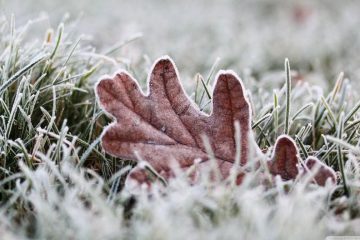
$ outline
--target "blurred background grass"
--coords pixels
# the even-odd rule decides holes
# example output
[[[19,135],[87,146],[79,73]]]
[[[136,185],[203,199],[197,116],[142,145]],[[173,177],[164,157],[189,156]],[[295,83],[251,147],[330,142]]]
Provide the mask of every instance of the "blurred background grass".
[[[76,21],[81,32],[88,35],[92,44],[104,51],[110,46],[133,37],[140,33],[143,37],[117,52],[118,56],[126,57],[133,64],[146,61],[150,62],[164,54],[169,54],[177,62],[182,74],[187,77],[194,76],[197,71],[202,72],[209,68],[218,57],[222,60],[219,65],[223,68],[232,68],[238,72],[249,69],[254,73],[263,73],[269,70],[282,70],[284,58],[289,58],[293,68],[303,73],[316,72],[316,82],[334,82],[339,72],[343,71],[351,78],[360,75],[359,61],[360,39],[360,31],[356,31],[360,23],[360,2],[348,0],[340,1],[311,0],[299,1],[269,0],[219,1],[206,0],[194,1],[189,0],[175,1],[155,0],[151,1],[133,0],[118,1],[112,0],[103,1],[69,0],[58,1],[36,0],[2,0],[0,4],[1,13],[8,16],[13,12],[18,23],[22,24],[31,19],[38,19],[41,15],[43,28],[55,27],[62,21]],[[35,33],[44,29],[33,29]],[[328,84],[322,86],[327,88]]]

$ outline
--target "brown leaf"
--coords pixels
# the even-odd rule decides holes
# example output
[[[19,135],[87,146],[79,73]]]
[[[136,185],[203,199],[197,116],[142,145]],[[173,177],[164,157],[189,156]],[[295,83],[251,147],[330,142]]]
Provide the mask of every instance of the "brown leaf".
[[[305,161],[306,169],[305,171],[313,170],[314,168],[318,168],[313,181],[318,184],[324,186],[327,180],[328,180],[329,178],[332,183],[336,183],[336,174],[334,170],[330,167],[326,165],[320,161],[316,158],[312,157],[310,157]]]
[[[331,182],[336,183],[336,175],[333,169],[327,166],[315,157],[309,157],[305,162],[305,166],[301,166],[300,158],[297,147],[295,143],[290,137],[284,135],[279,137],[276,143],[272,159],[268,162],[268,166],[271,174],[276,175],[280,175],[282,179],[286,180],[295,179],[299,173],[305,174],[312,170],[318,168],[314,175],[313,182],[318,184],[324,186],[326,182],[329,177]]]
[[[198,108],[187,96],[178,78],[176,67],[170,58],[166,57],[155,62],[148,79],[148,92],[145,96],[131,75],[125,71],[118,72],[114,77],[106,77],[97,84],[96,91],[101,107],[117,120],[105,129],[102,138],[102,146],[106,152],[122,159],[137,160],[141,159],[149,163],[160,175],[166,179],[173,176],[171,160],[176,161],[182,170],[191,167],[196,159],[200,160],[200,165],[208,165],[210,160],[203,141],[203,136],[207,136],[217,162],[219,170],[223,178],[227,177],[234,162],[236,145],[234,122],[238,121],[240,126],[240,148],[241,152],[240,165],[245,165],[248,161],[250,142],[254,141],[250,128],[251,116],[250,106],[245,96],[243,86],[239,77],[233,71],[220,71],[216,78],[213,94],[213,112],[209,115],[201,112]],[[284,180],[294,179],[299,173],[298,151],[294,142],[289,137],[283,136],[278,139],[272,159],[268,164],[270,171],[273,175],[280,175]],[[138,167],[129,174],[129,179],[134,179],[140,182],[148,183],[150,179],[144,170]],[[243,177],[243,173],[238,176],[238,184]]]
[[[177,71],[172,61],[168,58],[162,58],[156,62],[148,79],[149,93],[144,95],[135,80],[125,71],[117,73],[114,77],[101,80],[97,85],[96,90],[101,106],[109,113],[116,118],[116,122],[106,129],[102,139],[102,147],[109,153],[123,159],[137,160],[135,151],[157,171],[170,171],[170,160],[175,159],[183,169],[191,166],[197,158],[203,162],[209,159],[202,139],[203,135],[207,135],[222,174],[226,176],[234,161],[235,154],[234,121],[239,121],[241,137],[241,163],[246,164],[248,152],[248,138],[250,127],[250,106],[244,95],[244,89],[239,79],[233,72],[223,71],[218,74],[213,95],[213,111],[210,116],[205,114],[198,109],[186,95],[179,81]]]
[[[293,140],[287,136],[283,135],[278,138],[275,145],[273,155],[271,161],[268,162],[268,166],[271,174],[276,175],[280,175],[282,179],[287,180],[294,179],[298,175],[300,166],[299,165],[299,161],[298,150]]]

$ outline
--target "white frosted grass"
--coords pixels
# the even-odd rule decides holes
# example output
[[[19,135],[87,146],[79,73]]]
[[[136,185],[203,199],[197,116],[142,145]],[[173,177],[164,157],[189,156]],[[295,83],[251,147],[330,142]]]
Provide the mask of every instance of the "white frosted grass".
[[[170,180],[166,189],[160,182],[148,190],[138,191],[136,196],[137,200],[130,219],[124,219],[124,203],[130,194],[125,190],[113,195],[113,201],[107,202],[106,181],[92,171],[75,168],[75,156],[72,147],[63,141],[61,145],[65,156],[60,165],[54,166],[45,154],[37,154],[42,163],[36,170],[31,170],[20,162],[20,166],[26,177],[23,182],[18,181],[18,186],[15,191],[19,192],[18,200],[22,203],[26,210],[34,212],[33,219],[27,219],[19,224],[9,222],[11,212],[0,214],[0,231],[9,236],[24,237],[27,224],[35,224],[36,230],[34,237],[42,239],[197,239],[321,239],[330,234],[346,232],[346,227],[353,223],[345,215],[336,215],[330,208],[330,197],[335,187],[329,183],[325,188],[310,184],[306,179],[298,179],[296,183],[284,182],[277,177],[275,187],[267,187],[258,183],[256,173],[249,173],[241,186],[233,187],[224,182],[210,182],[208,178],[202,178],[199,184],[190,186],[183,175],[174,180]],[[59,179],[65,179],[68,185],[64,188]],[[360,230],[352,226],[352,231]],[[352,183],[359,185],[359,180]],[[48,151],[56,151],[55,147]],[[333,223],[339,221],[339,226]]]

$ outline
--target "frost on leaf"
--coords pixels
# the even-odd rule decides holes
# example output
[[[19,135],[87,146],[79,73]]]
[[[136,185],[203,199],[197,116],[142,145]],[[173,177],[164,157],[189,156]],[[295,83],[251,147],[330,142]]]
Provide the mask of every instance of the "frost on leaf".
[[[241,164],[246,164],[248,152],[248,136],[250,129],[250,107],[244,95],[244,90],[238,77],[233,72],[219,72],[213,94],[213,111],[210,116],[200,111],[186,95],[179,81],[177,71],[171,60],[165,57],[156,62],[150,74],[148,82],[149,93],[144,95],[135,80],[127,72],[119,72],[114,77],[101,80],[98,84],[96,90],[102,107],[109,113],[116,118],[116,122],[106,129],[102,139],[102,147],[110,154],[125,159],[137,160],[136,152],[156,170],[163,175],[169,175],[171,158],[176,160],[181,168],[186,168],[192,166],[195,159],[199,159],[203,162],[207,161],[208,157],[203,140],[204,134],[208,137],[220,170],[223,176],[227,176],[235,158],[234,122],[239,120],[241,137]]]
[[[336,183],[336,174],[333,169],[323,163],[316,158],[314,157],[309,157],[305,162],[305,171],[310,171],[314,170],[316,174],[315,175],[313,181],[318,184],[321,185],[325,185],[326,182],[329,178],[331,182]]]
[[[271,161],[268,162],[269,169],[271,174],[276,175],[280,175],[282,179],[287,180],[294,179],[298,175],[300,167],[299,163],[298,150],[293,140],[286,136],[280,136],[277,140],[274,149],[273,155]]]
[[[199,161],[201,166],[209,163],[209,158],[202,136],[207,136],[219,170],[223,178],[227,177],[234,162],[236,149],[234,122],[239,122],[240,128],[240,165],[245,165],[248,161],[250,143],[253,139],[250,126],[251,118],[250,106],[245,96],[242,82],[233,71],[220,71],[216,79],[213,94],[213,107],[212,113],[208,115],[200,111],[187,96],[179,80],[177,70],[172,60],[167,57],[156,61],[148,77],[148,93],[144,94],[137,83],[131,75],[124,70],[111,77],[106,77],[97,84],[96,91],[101,107],[115,118],[116,122],[105,129],[102,138],[102,147],[110,154],[123,159],[136,160],[140,158],[150,164],[153,169],[165,179],[172,177],[172,161],[177,162],[180,168],[186,169],[192,166],[195,161]],[[297,162],[297,149],[295,145],[290,145],[285,141],[279,140],[274,158],[269,165],[273,174],[278,174],[285,179],[294,179],[299,171],[295,166]],[[150,181],[143,169],[136,167],[128,176],[140,182]],[[284,145],[289,145],[290,148],[283,150]]]

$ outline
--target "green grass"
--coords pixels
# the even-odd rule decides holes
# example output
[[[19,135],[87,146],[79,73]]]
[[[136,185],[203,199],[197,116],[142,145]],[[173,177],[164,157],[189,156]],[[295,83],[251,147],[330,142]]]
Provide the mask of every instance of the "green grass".
[[[1,100],[1,141],[2,157],[1,161],[3,170],[1,173],[3,177],[17,171],[19,157],[25,159],[28,166],[33,169],[38,163],[34,155],[36,151],[45,152],[52,144],[56,144],[57,154],[51,157],[57,164],[61,159],[61,140],[65,139],[76,142],[76,147],[83,149],[77,152],[79,166],[89,161],[98,163],[99,171],[108,177],[115,167],[113,161],[100,150],[96,144],[91,145],[98,137],[106,120],[97,106],[93,92],[93,84],[99,68],[104,68],[101,54],[95,55],[92,47],[83,45],[80,37],[66,34],[61,24],[55,34],[50,31],[46,33],[45,40],[29,48],[28,43],[23,41],[22,36],[27,29],[15,30],[13,24],[6,22],[1,22],[6,30],[1,34],[9,37],[3,39],[1,46],[2,57],[1,62],[1,84],[0,88]],[[10,35],[6,35],[6,31],[10,31]]]
[[[112,55],[125,44],[117,45],[105,54],[101,54],[73,31],[69,32],[61,23],[56,31],[48,31],[36,41],[26,39],[26,32],[31,26],[16,28],[14,19],[9,20],[4,19],[0,24],[0,234],[11,239],[29,238],[44,239],[168,239],[202,238],[255,239],[318,239],[330,234],[359,234],[358,224],[360,213],[359,117],[360,101],[354,97],[358,94],[349,81],[341,73],[331,92],[323,95],[317,94],[317,87],[303,82],[292,82],[289,61],[285,61],[282,85],[267,87],[260,81],[255,81],[253,76],[242,74],[254,112],[252,127],[258,144],[269,155],[277,137],[285,132],[295,138],[303,158],[314,155],[339,172],[340,180],[338,186],[321,188],[304,181],[284,182],[278,179],[274,185],[266,188],[257,181],[257,172],[251,172],[242,186],[230,188],[223,183],[213,183],[205,179],[197,186],[192,186],[182,177],[170,182],[165,189],[157,184],[151,191],[151,197],[144,191],[132,197],[126,190],[122,191],[123,179],[132,164],[106,155],[99,145],[102,128],[111,121],[102,112],[95,101],[93,86],[101,74],[114,72],[114,64],[121,65]],[[210,86],[216,72],[220,67],[216,60],[206,77],[196,74],[197,85],[192,95],[196,103],[205,111],[209,111],[211,96]],[[129,71],[134,72],[134,66],[124,65]],[[140,75],[144,75],[145,69],[139,69]]]

